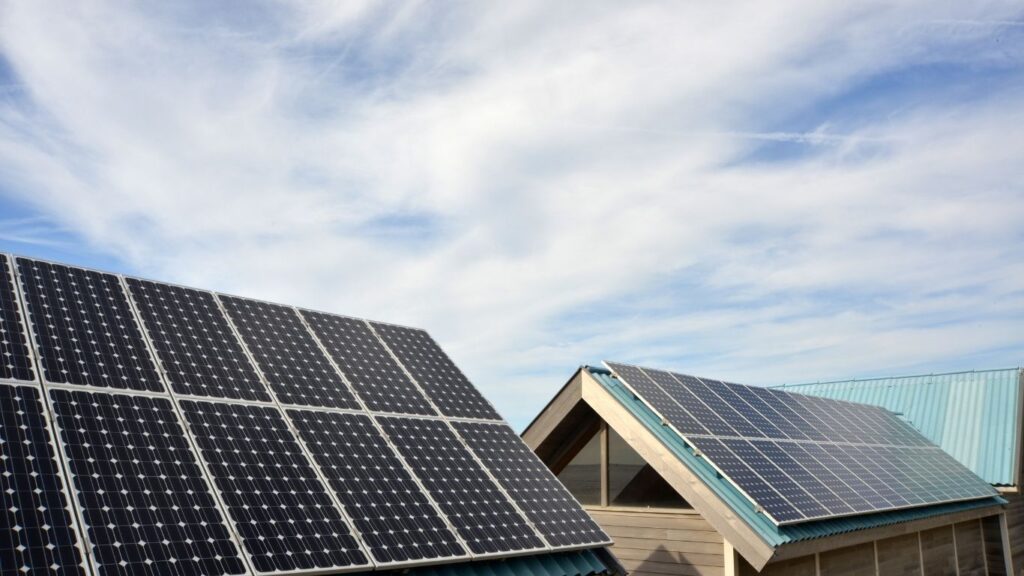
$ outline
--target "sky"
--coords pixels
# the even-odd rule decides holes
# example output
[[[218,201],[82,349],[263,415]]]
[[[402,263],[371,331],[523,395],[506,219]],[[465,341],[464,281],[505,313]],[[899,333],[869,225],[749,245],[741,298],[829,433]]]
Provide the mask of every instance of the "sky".
[[[0,2],[0,250],[428,329],[513,426],[524,427],[580,365],[612,359],[757,385],[1017,366],[1024,363],[1024,13],[1020,1],[779,2],[349,2]]]

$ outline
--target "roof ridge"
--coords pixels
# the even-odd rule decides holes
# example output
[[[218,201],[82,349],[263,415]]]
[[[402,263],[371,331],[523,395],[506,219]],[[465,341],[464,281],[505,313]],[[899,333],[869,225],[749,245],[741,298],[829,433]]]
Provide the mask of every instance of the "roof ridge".
[[[962,374],[974,374],[1017,371],[1024,370],[1020,365],[1016,367],[984,369],[961,370],[957,371],[912,374],[897,376],[883,376],[867,378],[854,378],[830,380],[823,380],[811,382],[790,383],[768,386],[770,388],[784,389],[807,386],[813,386],[827,384],[835,384],[889,380],[899,380],[915,378],[950,376]]]

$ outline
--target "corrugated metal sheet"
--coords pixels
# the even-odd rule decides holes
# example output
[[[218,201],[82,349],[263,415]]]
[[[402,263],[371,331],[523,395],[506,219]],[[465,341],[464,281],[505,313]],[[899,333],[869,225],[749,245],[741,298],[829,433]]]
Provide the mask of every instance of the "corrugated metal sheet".
[[[582,550],[577,551],[515,557],[503,559],[446,564],[383,572],[365,572],[357,573],[366,575],[403,574],[422,576],[519,576],[523,575],[546,576],[595,576],[619,573],[617,564],[604,550]]]
[[[938,445],[985,480],[995,485],[1012,486],[1019,482],[1016,472],[1020,448],[1019,419],[1022,399],[1020,369],[1008,369],[791,385],[779,386],[787,391],[881,406],[899,414],[931,441]]]
[[[603,369],[588,367],[590,374],[640,422],[662,442],[665,447],[696,475],[740,518],[762,537],[767,544],[777,547],[788,543],[824,537],[979,508],[996,506],[1007,502],[999,497],[975,501],[954,503],[840,518],[779,527],[770,522],[764,515],[756,512],[749,500],[718,474],[705,460],[694,455],[693,448],[688,445],[670,428],[661,424],[661,419],[641,401]]]

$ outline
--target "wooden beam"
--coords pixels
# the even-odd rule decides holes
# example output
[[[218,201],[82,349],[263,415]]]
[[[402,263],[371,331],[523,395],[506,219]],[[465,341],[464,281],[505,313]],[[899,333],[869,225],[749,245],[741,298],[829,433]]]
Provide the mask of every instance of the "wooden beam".
[[[606,390],[587,373],[582,373],[582,396],[584,401],[650,465],[704,517],[754,568],[760,570],[772,556],[774,549],[763,540],[740,518],[714,494],[708,486],[685,466],[641,423]]]
[[[735,550],[728,540],[723,540],[724,554],[724,563],[723,576],[738,576],[738,564]]]
[[[521,434],[522,438],[531,449],[535,451],[542,441],[549,436],[552,431],[581,399],[582,368],[573,376]]]
[[[1009,533],[1007,514],[1004,512],[999,515],[1000,533],[1001,531],[1003,553],[1005,574],[1008,576],[1014,576],[1012,557],[1012,552]]]
[[[602,422],[600,429],[600,493],[600,498],[601,506],[607,507],[609,505],[610,491],[609,482],[609,431],[607,423]]]

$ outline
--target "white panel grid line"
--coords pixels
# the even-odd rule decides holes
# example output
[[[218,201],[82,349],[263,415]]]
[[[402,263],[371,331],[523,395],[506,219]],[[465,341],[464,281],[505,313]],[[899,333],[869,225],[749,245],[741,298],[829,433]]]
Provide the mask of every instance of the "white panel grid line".
[[[159,284],[167,284],[164,283],[119,275],[122,285],[153,358],[163,378],[166,388],[172,395],[193,398],[223,400],[244,400],[212,395],[201,395],[190,393],[178,393],[173,387],[168,370],[160,356],[151,334],[128,283],[128,279]],[[231,334],[245,351],[244,344],[235,329],[216,294],[211,291],[187,287],[174,284],[168,284],[172,287],[204,293],[210,295],[217,309],[231,330]],[[271,391],[267,385],[265,379],[259,378],[257,383],[263,387],[269,398],[273,398]],[[258,368],[251,355],[245,354],[246,358],[254,372]],[[247,400],[250,402],[271,404],[271,401]]]
[[[6,384],[29,387],[38,391],[44,424],[60,477],[60,489],[65,501],[70,520],[69,527],[76,539],[75,547],[79,552],[81,560],[80,567],[85,574],[93,574],[91,547],[86,543],[77,492],[68,485],[70,477],[65,459],[63,446],[57,433],[51,408],[43,382],[41,366],[35,351],[34,336],[22,292],[20,278],[16,268],[14,255],[5,253],[6,269],[14,298],[14,303],[21,317],[21,333],[35,377],[30,381],[8,379],[2,380]]]
[[[21,334],[9,336],[14,337],[20,336],[26,349],[34,378],[30,380],[22,380],[10,378],[0,378],[0,382],[17,384],[41,386],[42,381],[40,364],[36,354],[34,338],[27,313],[27,307],[22,296],[20,283],[15,264],[15,258],[12,254],[3,253],[6,264],[6,270],[0,271],[7,273],[13,294],[15,306],[20,316],[21,324]]]
[[[565,551],[579,550],[592,548],[603,545],[613,545],[614,541],[610,538],[603,542],[599,542],[574,545],[553,545],[547,538],[543,538],[549,545],[552,550]],[[473,424],[485,424],[491,426],[502,426],[512,429],[506,422],[471,420],[473,421],[463,421],[464,423]],[[558,480],[556,475],[545,465],[541,461],[541,467],[553,481],[562,486],[561,481]],[[584,510],[583,506],[576,497],[568,489],[564,489],[564,493],[574,502],[579,509]],[[456,429],[457,434],[473,455],[474,454],[482,462],[482,458],[468,445]],[[534,524],[535,530],[539,531]]]
[[[364,322],[373,334],[411,382],[427,400],[430,406],[439,414],[447,427],[475,462],[483,469],[490,480],[534,532],[541,542],[545,543],[544,547],[535,551],[550,551],[554,549],[536,526],[512,497],[504,488],[489,468],[480,459],[465,441],[447,418],[443,414],[433,400],[422,388],[411,373],[387,344],[375,331],[369,321]],[[508,554],[496,554],[503,557]],[[494,422],[489,419],[483,422]]]
[[[805,516],[798,520],[793,522],[779,522],[766,511],[758,505],[757,501],[753,498],[744,490],[727,474],[717,466],[711,458],[705,457],[705,461],[709,464],[727,480],[734,487],[752,502],[756,509],[769,518],[778,525],[782,525],[835,518],[839,518],[864,514],[867,512],[860,511],[843,514],[830,514],[818,516]],[[686,443],[696,448],[696,446],[690,439],[664,418],[658,410],[649,404],[647,404],[649,408],[659,416],[669,427],[683,438]],[[798,441],[790,440],[794,442],[820,446],[829,444],[838,445],[862,446],[865,444],[857,443],[821,442],[809,441]],[[910,504],[910,505],[883,508],[884,511],[892,511],[917,507],[921,505]],[[721,437],[694,435],[694,437],[703,437],[717,439],[732,439],[749,441],[749,438],[741,437]],[[770,486],[772,485],[762,476],[758,470],[749,465],[750,470]],[[635,394],[639,397],[644,398],[623,379],[619,378],[619,382],[624,383]],[[962,501],[962,499],[951,499],[953,500],[931,502],[929,505],[934,505],[958,501]],[[779,492],[779,496],[785,500],[793,507],[793,503],[787,498]],[[664,389],[652,378],[648,377],[649,380],[664,391]],[[726,449],[735,456],[737,456],[731,448],[726,445]],[[635,366],[631,366],[637,369],[646,374],[641,367]],[[667,372],[671,375],[678,381],[673,373]],[[752,443],[751,447],[757,448]],[[789,477],[783,470],[782,473]],[[715,393],[712,389],[710,393]],[[813,495],[807,494],[813,498]]]
[[[293,407],[314,410],[322,408],[335,411],[361,413],[365,411],[365,406],[360,400],[357,393],[346,379],[339,377],[339,382],[359,406],[359,408],[343,408],[285,401],[272,384],[270,378],[261,366],[256,354],[250,347],[243,336],[241,329],[229,312],[223,298],[229,298],[249,302],[256,304],[283,308],[292,314],[305,334],[310,336],[320,356],[329,362],[332,371],[336,374],[341,373],[304,319],[298,307],[253,298],[230,295],[212,292],[219,307],[240,344],[263,382],[270,393],[274,403],[282,407]]]
[[[83,383],[65,383],[52,381],[46,377],[41,356],[38,349],[43,343],[41,335],[36,332],[24,286],[25,281],[15,261],[32,261],[60,267],[99,274],[113,277],[117,282],[122,294],[129,306],[130,320],[134,323],[142,338],[147,344],[140,353],[148,358],[161,383],[166,386],[155,355],[145,338],[146,334],[140,319],[133,305],[121,275],[89,268],[71,265],[34,258],[15,257],[10,261],[18,287],[18,294],[22,301],[24,319],[37,369],[37,377],[44,386],[60,386],[64,384],[71,384],[79,390],[86,388],[96,388],[114,393],[146,392],[159,395],[163,392],[143,389],[120,388]]]
[[[715,394],[718,398],[724,402],[729,403],[728,399],[723,398],[721,395],[718,395],[714,388],[708,385],[702,380],[698,377],[695,376],[694,378],[703,384],[708,390],[709,394]],[[796,485],[802,488],[802,484],[793,479],[790,473],[785,470],[780,466],[773,461],[772,462],[781,473],[792,481]],[[750,437],[741,439],[747,442],[760,454],[768,460],[773,460],[765,454],[763,450],[759,449],[756,445],[752,443]],[[825,510],[828,510],[828,506],[819,500],[814,494],[809,491],[805,490],[805,491],[810,498]],[[757,470],[752,467],[750,468],[771,486],[771,483],[766,480]],[[839,499],[839,496],[833,492],[828,488],[827,484],[822,483],[823,486],[832,493],[835,498]],[[810,475],[810,473],[805,469],[797,462],[797,465],[806,473]],[[784,499],[786,499],[792,506],[793,502],[780,493]],[[772,442],[773,440],[772,438],[766,437],[765,440]],[[737,412],[738,414],[745,419],[746,419],[744,415],[738,411]],[[675,377],[675,375],[670,372],[668,373],[671,375],[678,381],[679,379]],[[648,376],[651,381],[658,385],[656,381]],[[740,399],[748,406],[750,406],[741,397]],[[646,371],[638,367],[642,371],[646,376]],[[754,426],[753,422],[747,421],[753,426]],[[735,450],[734,452],[730,447],[730,451],[735,454]],[[833,517],[835,516],[830,514],[829,517]],[[758,414],[761,413],[757,410]],[[684,384],[681,381],[680,384]],[[750,409],[753,409],[752,405]]]
[[[78,547],[86,571],[100,574],[101,566],[87,535],[84,503],[79,500],[79,491],[67,483],[78,484],[71,473],[70,447],[61,440],[61,427],[56,420],[53,392],[71,393],[60,398],[74,398],[73,394],[86,394],[108,399],[102,402],[117,402],[118,397],[137,400],[158,399],[168,402],[170,410],[165,413],[177,421],[170,424],[180,431],[184,443],[178,446],[183,450],[186,443],[196,466],[194,480],[206,490],[212,502],[214,511],[220,515],[219,521],[227,532],[217,541],[229,543],[238,557],[231,562],[241,562],[249,574],[259,574],[251,560],[249,552],[234,524],[230,510],[223,498],[186,416],[181,402],[189,401],[272,408],[280,415],[304,456],[316,474],[316,479],[324,488],[334,506],[340,513],[367,560],[367,564],[340,568],[308,569],[268,572],[261,574],[304,574],[337,573],[357,570],[395,568],[441,564],[488,558],[500,558],[522,556],[555,549],[547,545],[533,549],[480,554],[472,552],[466,540],[455,527],[446,513],[378,421],[378,417],[389,417],[441,421],[461,447],[514,512],[542,544],[547,541],[516,502],[503,488],[492,472],[479,458],[454,427],[452,422],[481,423],[504,423],[503,420],[467,417],[446,417],[381,337],[368,320],[349,317],[365,325],[437,415],[399,413],[370,411],[303,315],[295,307],[269,302],[268,304],[285,307],[293,311],[300,324],[315,344],[316,348],[350,393],[360,409],[297,405],[281,402],[223,304],[220,293],[170,283],[136,278],[132,279],[194,290],[212,295],[231,332],[271,401],[237,399],[193,394],[178,394],[172,387],[167,369],[157,350],[128,282],[128,277],[119,274],[35,258],[25,260],[49,264],[56,267],[95,273],[114,278],[122,296],[113,293],[115,282],[96,284],[97,295],[109,294],[116,311],[122,297],[127,304],[123,322],[134,322],[142,343],[134,341],[136,337],[128,332],[130,342],[146,350],[137,353],[140,362],[146,362],[145,354],[149,354],[152,370],[140,386],[155,379],[164,387],[163,391],[47,381],[37,349],[38,337],[35,332],[21,285],[24,280],[19,272],[17,256],[9,255],[6,267],[16,293],[28,351],[35,373],[36,381],[13,381],[17,385],[35,385],[45,399],[40,398],[46,414],[57,462],[61,469],[65,495],[72,511],[72,528],[78,535]],[[365,416],[397,462],[416,486],[431,509],[447,530],[465,555],[385,563],[376,562],[348,512],[331,487],[331,482],[326,476],[298,431],[289,414],[289,410],[296,410]],[[558,550],[586,549],[601,545],[596,543],[572,547],[561,546]],[[74,411],[60,415],[65,421]],[[129,402],[121,406],[140,406]],[[389,323],[402,328],[418,329]]]
[[[503,419],[496,420],[487,418],[459,417],[454,417],[446,415],[423,386],[418,381],[388,344],[386,340],[378,333],[373,324],[389,324],[387,323],[365,320],[361,320],[366,324],[370,331],[388,352],[414,385],[427,400],[431,407],[444,418],[452,421],[481,422],[485,423],[504,422]],[[481,392],[480,396],[486,404],[496,414],[500,415],[492,403]],[[407,327],[395,324],[389,325],[410,330],[420,330],[415,328]],[[427,333],[428,338],[433,338]],[[466,379],[468,383],[468,377]]]
[[[122,275],[121,280],[133,311],[143,327],[143,333],[146,343],[155,359],[175,411],[185,432],[192,450],[219,507],[225,523],[231,533],[239,554],[251,574],[298,574],[341,573],[372,568],[373,564],[350,520],[339,505],[335,496],[328,485],[320,477],[320,482],[334,505],[338,509],[367,559],[369,563],[347,567],[334,567],[321,569],[263,572],[256,568],[250,551],[245,545],[234,518],[216,483],[216,479],[206,462],[199,444],[180,404],[181,400],[222,402],[226,404],[274,407],[277,403],[190,395],[179,395],[174,392],[164,368],[146,330],[127,285],[127,280]],[[215,293],[211,293],[219,311],[223,315],[231,330],[231,334],[238,342],[259,378],[259,384],[266,387],[266,382],[248,351]],[[282,418],[291,426],[282,411]],[[271,391],[267,389],[269,397],[274,398]],[[309,459],[308,454],[303,450],[304,455]]]
[[[777,521],[772,515],[762,508],[753,497],[742,488],[710,458],[702,454],[691,438],[708,438],[717,440],[728,439],[743,440],[748,442],[763,439],[757,438],[700,435],[685,435],[674,425],[655,407],[644,400],[646,406],[660,418],[663,424],[671,429],[678,435],[691,447],[732,486],[747,498],[753,505],[755,510],[766,516],[774,523],[780,526],[813,521],[862,515],[871,511],[856,511],[848,513],[819,515],[820,516],[803,516],[796,520],[784,522]],[[912,508],[917,508],[923,505],[931,506],[986,498],[990,496],[975,496],[968,498],[954,498],[929,501],[927,504],[910,504],[885,507],[877,511],[894,511]],[[893,445],[877,444],[866,444],[858,442],[820,442],[804,440],[785,440],[792,443],[820,446],[836,445],[841,446],[891,447]],[[640,371],[653,384],[668,395],[673,402],[685,411],[685,407],[680,404],[652,378],[646,375],[642,367],[625,365]],[[616,380],[637,397],[643,400],[644,396],[623,378],[617,376]],[[910,445],[899,447],[911,449],[927,450],[935,447]],[[772,485],[752,466],[747,467],[766,484]],[[782,494],[777,494],[792,506],[792,502]],[[735,453],[728,445],[722,444],[735,457]],[[778,467],[777,468],[791,480],[799,486],[792,478]],[[605,367],[617,374],[606,362]],[[666,372],[678,380],[674,373]],[[852,473],[843,463],[839,462],[848,471]],[[874,476],[871,470],[866,471]],[[767,437],[763,440],[773,440]],[[756,450],[756,445],[750,444]],[[759,449],[758,453],[764,455]],[[714,393],[713,389],[709,392]]]
[[[415,472],[383,429],[373,416],[362,399],[345,376],[315,332],[298,309],[293,307],[302,325],[306,329],[321,352],[348,388],[353,391],[353,396],[362,409],[361,414],[367,416],[377,432],[430,504],[433,509],[466,553],[466,559],[476,559],[481,557],[473,553],[468,545]],[[409,561],[411,562],[379,563],[379,567],[399,567],[409,565],[425,565],[423,561]],[[310,452],[301,436],[297,436],[306,451]],[[294,431],[294,425],[290,420],[290,416],[285,412]],[[328,412],[338,412],[338,410],[324,409]],[[439,559],[436,563],[442,563],[446,560]]]
[[[781,525],[774,517],[760,506],[754,498],[716,464],[699,450],[695,444],[662,414],[660,410],[644,400],[645,405],[661,420],[663,426],[668,427],[683,439],[686,444],[692,448],[695,454],[711,466],[715,471],[748,500],[754,510],[765,516],[775,524]],[[636,388],[622,377],[618,377],[615,379],[639,399],[645,399]],[[689,415],[687,410],[673,398],[668,397]],[[648,377],[649,381],[663,391],[662,387]],[[605,367],[613,373],[617,374],[606,362]],[[763,482],[764,480],[756,471],[752,470]],[[779,497],[785,498],[779,493]],[[632,366],[638,369],[640,367]]]
[[[33,325],[28,314],[28,307],[23,291],[21,276],[18,272],[14,255],[7,254],[7,259],[22,315],[25,333],[36,373],[36,380],[39,387],[47,421],[63,478],[61,483],[72,507],[74,527],[77,531],[78,545],[88,566],[87,573],[99,574],[98,565],[91,546],[88,541],[83,503],[79,499],[78,492],[70,484],[73,478],[66,448],[59,434],[52,404],[49,397],[48,384],[44,377],[41,363],[36,351],[37,339]],[[79,389],[87,387],[79,385],[69,385]]]
[[[184,413],[173,394],[171,386],[163,367],[160,363],[155,350],[143,325],[141,318],[130,295],[125,278],[121,275],[119,278],[129,302],[130,307],[135,315],[150,353],[157,363],[158,370],[167,392],[166,396],[171,402],[175,414],[192,451],[206,483],[208,490],[215,500],[219,509],[224,524],[230,534],[239,556],[251,574],[258,574],[252,563],[249,555],[242,543],[242,539],[228,511],[229,509],[216,486],[214,479],[202,456],[200,449],[185,418]]]
[[[15,263],[15,257],[11,254],[5,254],[12,285],[22,318],[24,336],[35,374],[35,381],[31,383],[38,387],[40,394],[40,400],[44,409],[44,416],[61,475],[61,486],[69,505],[72,519],[72,527],[77,539],[77,546],[82,555],[83,569],[87,574],[95,573],[92,547],[88,544],[81,507],[77,493],[69,484],[71,477],[69,464],[66,460],[65,450],[55,426],[55,418],[46,387],[43,383],[42,368],[35,351],[34,333],[28,315],[27,305],[23,296],[21,282]]]
[[[387,565],[377,562],[373,557],[363,537],[343,504],[337,496],[328,479],[294,425],[288,413],[289,406],[281,403],[251,351],[241,335],[237,327],[225,308],[218,293],[214,293],[215,301],[227,320],[228,325],[259,377],[266,387],[272,400],[271,405],[277,408],[292,435],[295,439],[303,454],[312,467],[319,481],[324,487],[335,507],[339,510],[368,561],[368,565],[377,569]],[[345,410],[355,414],[361,412]]]
[[[51,390],[58,390],[67,392],[116,397],[129,397],[159,399],[164,400],[171,404],[173,417],[177,418],[176,424],[189,445],[207,488],[208,493],[217,505],[217,509],[222,519],[222,523],[237,551],[239,559],[244,565],[249,574],[255,573],[248,564],[233,528],[230,523],[224,510],[224,506],[215,490],[210,485],[209,476],[206,470],[186,427],[183,422],[176,406],[170,397],[151,394],[125,394],[95,387],[70,385],[53,386]],[[67,446],[61,438],[59,433],[62,428],[55,420],[54,425],[54,432],[61,447],[62,455],[68,455]],[[76,490],[75,497],[79,509],[80,521],[84,531],[89,525],[85,518],[85,505],[78,500]],[[103,574],[99,560],[92,552],[92,545],[89,555],[95,575]],[[67,460],[67,478],[73,482],[76,475],[71,472],[71,462]],[[47,403],[53,411],[54,401],[47,390]]]

